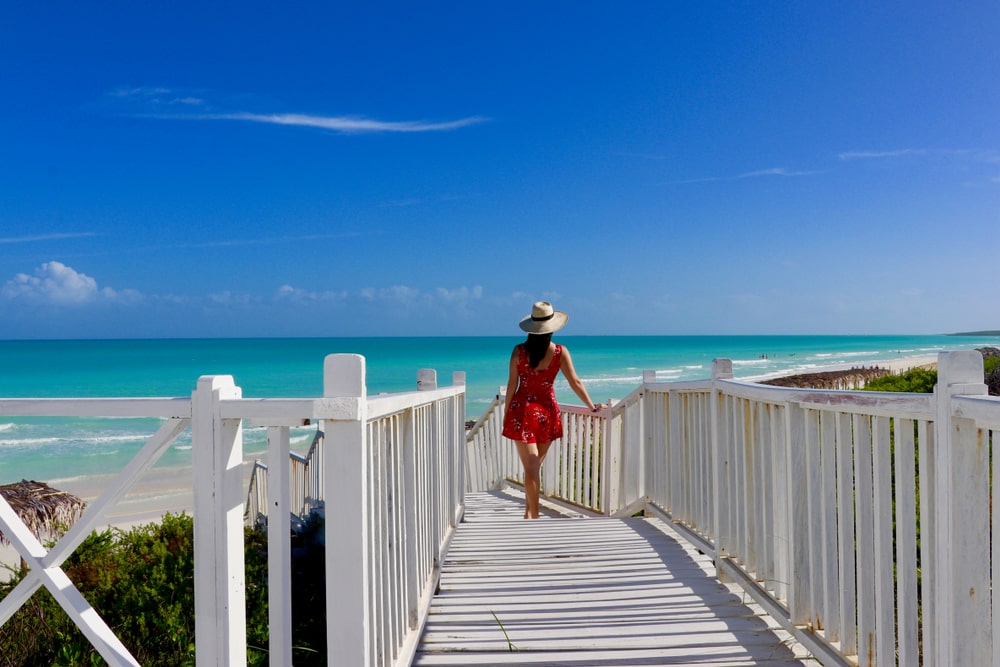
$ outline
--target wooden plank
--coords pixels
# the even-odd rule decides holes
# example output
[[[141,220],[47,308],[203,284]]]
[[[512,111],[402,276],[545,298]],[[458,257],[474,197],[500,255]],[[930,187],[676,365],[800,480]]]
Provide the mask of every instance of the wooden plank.
[[[892,462],[890,442],[890,419],[885,417],[874,417],[872,443],[873,447],[874,519],[875,540],[874,544],[875,582],[876,665],[888,665],[895,661],[896,649],[895,621],[894,556],[893,552],[892,471]]]
[[[915,460],[916,455],[915,424],[913,420],[897,420],[895,430],[896,531],[897,593],[898,661],[900,665],[919,663],[919,600],[917,588],[917,542],[916,479]]]
[[[876,618],[875,613],[875,572],[877,565],[875,561],[875,530],[872,443],[872,430],[870,418],[855,414],[853,425],[855,453],[855,505],[857,550],[856,585],[858,658],[860,667],[875,667]]]
[[[636,518],[542,519],[533,522],[521,519],[523,503],[513,491],[466,495],[466,521],[459,526],[442,567],[439,595],[435,596],[413,665],[602,665],[698,664],[703,665],[816,665],[759,608],[748,606],[742,594],[716,580],[712,560],[678,538],[668,525],[657,519]]]
[[[838,551],[837,555],[840,579],[838,602],[841,627],[840,641],[843,653],[847,655],[856,655],[858,647],[857,635],[856,572],[855,541],[854,466],[854,447],[851,414],[841,413],[836,416],[837,462],[836,460],[838,523]]]

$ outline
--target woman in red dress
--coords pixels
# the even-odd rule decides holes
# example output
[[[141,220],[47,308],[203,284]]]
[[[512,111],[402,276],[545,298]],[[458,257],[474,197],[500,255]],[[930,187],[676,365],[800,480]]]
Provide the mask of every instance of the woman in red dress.
[[[502,434],[516,442],[519,456],[525,471],[526,518],[539,518],[540,467],[552,441],[562,436],[562,423],[553,383],[560,370],[575,393],[594,413],[601,407],[592,402],[585,387],[575,371],[568,348],[551,342],[552,334],[566,323],[568,314],[554,310],[549,302],[535,302],[531,315],[520,320],[520,328],[528,333],[527,341],[516,346],[511,354]]]

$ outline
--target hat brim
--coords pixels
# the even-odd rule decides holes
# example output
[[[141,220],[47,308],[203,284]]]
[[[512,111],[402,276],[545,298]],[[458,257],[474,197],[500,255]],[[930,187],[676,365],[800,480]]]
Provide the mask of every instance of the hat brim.
[[[566,323],[568,319],[568,315],[564,312],[560,311],[554,311],[552,317],[543,321],[533,320],[531,316],[526,317],[521,320],[519,324],[520,328],[525,332],[535,334],[550,333],[562,328]]]

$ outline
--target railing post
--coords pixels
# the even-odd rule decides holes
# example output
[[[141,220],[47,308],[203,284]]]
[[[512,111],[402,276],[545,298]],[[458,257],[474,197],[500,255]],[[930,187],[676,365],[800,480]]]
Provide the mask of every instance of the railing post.
[[[612,438],[612,431],[609,424],[610,419],[605,419],[601,427],[601,470],[599,475],[601,482],[601,494],[599,510],[602,515],[611,516],[619,507],[622,476],[620,441]]]
[[[246,622],[242,476],[242,421],[238,419],[222,419],[220,409],[221,400],[241,398],[241,389],[235,386],[231,375],[200,377],[192,401],[192,427],[194,482],[195,610],[196,624],[196,660],[199,666],[216,665],[220,667],[246,664]]]
[[[952,399],[957,396],[987,395],[987,388],[983,381],[983,358],[977,350],[940,353],[938,359],[938,382],[935,388],[935,497],[936,501],[935,562],[931,570],[935,625],[932,638],[937,665],[986,665],[992,660],[990,583],[989,450],[973,420],[952,417]]]
[[[652,422],[652,416],[654,412],[649,406],[649,400],[650,392],[644,391],[640,406],[641,411],[640,416],[642,427],[642,448],[646,454],[643,461],[643,469],[645,500],[647,506],[651,501],[655,504],[660,504],[663,500],[657,495],[661,488],[658,475],[662,473],[658,464],[662,461],[662,457],[657,450],[664,451],[667,443],[656,443],[653,436],[655,432]],[[657,378],[655,370],[643,370],[643,385],[655,383]]]
[[[356,411],[353,419],[324,422],[325,446],[329,450],[324,458],[324,484],[326,544],[326,595],[328,664],[350,667],[366,667],[371,664],[371,641],[370,630],[368,506],[366,502],[368,489],[368,473],[366,365],[364,356],[348,354],[334,354],[326,357],[324,367],[324,397],[356,400]]]
[[[684,456],[684,451],[687,446],[685,441],[683,429],[684,423],[684,412],[681,394],[674,389],[669,389],[667,395],[667,408],[669,417],[667,450],[665,458],[666,462],[666,480],[665,509],[676,519],[691,521],[690,508],[686,500]]]
[[[602,441],[607,444],[610,454],[610,465],[607,480],[611,481],[607,487],[609,491],[609,504],[606,515],[610,516],[623,509],[630,503],[626,495],[627,485],[628,455],[633,452],[626,452],[621,434],[621,428],[616,428],[615,420],[612,416],[612,411],[609,405],[608,418],[601,420],[602,436]]]
[[[419,524],[421,518],[418,509],[418,497],[419,493],[416,418],[412,410],[408,410],[404,414],[400,424],[402,454],[401,458],[402,478],[402,509],[405,588],[407,621],[410,631],[418,628],[421,587],[420,555],[421,550]]]
[[[457,525],[461,518],[459,514],[462,510],[461,506],[464,502],[466,459],[467,452],[465,434],[466,410],[465,391],[454,401],[455,415],[452,417],[458,421],[458,441],[451,444],[452,469],[451,486],[452,507],[451,511],[453,527]],[[466,373],[462,371],[453,372],[452,381],[453,386],[466,386]]]
[[[787,521],[787,544],[777,547],[786,549],[787,575],[787,603],[790,621],[793,625],[802,626],[810,623],[811,598],[810,593],[808,518],[806,474],[806,420],[805,409],[797,404],[789,402],[785,405],[784,438],[785,480],[778,480],[784,486],[788,504],[785,514]],[[782,497],[778,502],[786,502]]]
[[[497,394],[497,405],[495,411],[495,417],[492,421],[494,432],[491,443],[493,447],[493,461],[495,465],[491,478],[494,483],[491,488],[496,489],[502,488],[508,476],[509,451],[505,445],[502,433],[507,389],[506,386],[499,386]]]
[[[431,451],[431,460],[429,464],[431,493],[429,501],[433,510],[429,518],[431,534],[435,541],[435,563],[440,563],[440,543],[442,514],[441,509],[443,504],[442,493],[445,461],[447,460],[447,454],[434,445],[440,445],[440,415],[436,409],[428,414],[429,424],[432,431],[430,435]],[[437,372],[433,369],[419,369],[417,375],[417,391],[431,391],[437,389]]]
[[[290,465],[290,429],[286,426],[272,426],[268,428],[267,517],[267,539],[268,557],[269,663],[274,664],[292,664],[291,548]]]
[[[729,504],[724,501],[724,491],[727,487],[728,448],[722,441],[723,430],[721,425],[720,404],[721,396],[718,381],[733,378],[733,365],[731,359],[719,358],[712,361],[712,387],[710,405],[710,428],[713,486],[713,530],[715,534],[715,556],[716,570],[721,574],[724,570],[719,567],[722,558],[727,555],[729,534],[728,529],[731,520]]]
[[[418,369],[417,386],[418,391],[427,391],[437,389],[437,372],[433,369]]]

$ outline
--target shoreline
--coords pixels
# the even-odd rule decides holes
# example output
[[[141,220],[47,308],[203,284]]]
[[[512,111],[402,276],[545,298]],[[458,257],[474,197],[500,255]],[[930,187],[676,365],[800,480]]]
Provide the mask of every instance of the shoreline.
[[[744,378],[749,381],[775,386],[822,389],[827,390],[849,390],[858,389],[870,380],[883,375],[899,375],[917,368],[935,370],[937,365],[937,356],[922,355],[888,360],[874,361],[863,364],[834,364],[827,366],[822,366],[808,372],[786,373]]]

